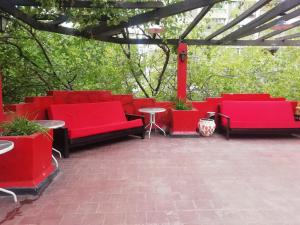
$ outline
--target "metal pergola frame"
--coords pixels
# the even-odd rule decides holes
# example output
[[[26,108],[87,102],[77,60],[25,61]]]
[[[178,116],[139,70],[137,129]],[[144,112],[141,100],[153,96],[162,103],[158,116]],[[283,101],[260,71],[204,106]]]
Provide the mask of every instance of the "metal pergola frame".
[[[284,30],[274,31],[267,34],[254,40],[241,39],[250,35],[267,30],[282,20],[289,20],[300,16],[300,0],[285,0],[280,2],[274,7],[264,13],[245,25],[238,28],[218,40],[218,36],[232,28],[272,1],[273,0],[260,0],[227,24],[203,39],[186,39],[189,34],[212,8],[217,3],[226,1],[224,0],[183,0],[177,3],[166,5],[159,1],[138,1],[134,2],[118,1],[112,1],[107,3],[110,7],[124,10],[137,9],[148,9],[147,12],[130,17],[127,22],[121,22],[116,25],[109,25],[106,21],[102,21],[97,25],[79,30],[74,28],[68,28],[60,25],[69,20],[68,15],[53,15],[52,19],[47,18],[45,19],[29,15],[20,10],[20,6],[40,7],[40,4],[34,0],[0,0],[0,10],[18,19],[32,27],[39,30],[80,37],[121,44],[159,44],[166,43],[172,45],[176,45],[180,42],[184,42],[190,45],[216,45],[249,46],[300,46],[300,40],[292,40],[300,37],[300,33],[286,35],[279,38],[271,39],[270,38],[294,28],[300,26],[300,21],[294,22],[291,27]],[[127,36],[119,37],[124,31],[130,27],[157,21],[175,15],[193,10],[199,8],[203,8],[200,12],[182,34],[178,35],[177,39],[142,38],[138,39],[133,39]],[[95,4],[91,1],[87,0],[61,0],[61,8],[82,8],[97,9],[103,7],[103,4]]]

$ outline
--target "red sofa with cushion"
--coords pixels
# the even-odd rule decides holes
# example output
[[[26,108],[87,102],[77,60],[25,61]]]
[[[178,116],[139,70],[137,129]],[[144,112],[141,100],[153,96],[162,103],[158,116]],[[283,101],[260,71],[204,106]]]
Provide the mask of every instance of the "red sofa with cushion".
[[[286,101],[223,101],[220,105],[220,124],[222,129],[226,131],[226,135],[228,139],[231,133],[264,133],[268,134],[275,133],[281,134],[292,133],[300,133],[300,121],[295,121],[294,117],[294,113],[291,106],[291,103]]]
[[[51,105],[48,111],[48,115],[49,119],[65,121],[67,129],[58,129],[57,139],[61,146],[55,146],[59,149],[65,149],[66,151],[70,148],[110,139],[130,135],[137,135],[143,138],[145,131],[142,116],[132,115],[125,114],[123,109],[121,103],[117,101],[111,102],[89,103]],[[63,155],[67,158],[68,152]],[[67,138],[67,142],[63,140]]]

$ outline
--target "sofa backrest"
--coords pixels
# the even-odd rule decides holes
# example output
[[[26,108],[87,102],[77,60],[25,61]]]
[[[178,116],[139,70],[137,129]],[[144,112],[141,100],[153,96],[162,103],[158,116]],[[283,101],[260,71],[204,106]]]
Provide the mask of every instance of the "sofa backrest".
[[[271,98],[270,94],[262,93],[243,94],[236,93],[223,93],[221,96],[223,101],[228,100],[228,101],[232,100],[239,101],[267,101]]]
[[[242,122],[240,121],[255,122],[270,122],[279,121],[287,123],[294,123],[294,119],[292,107],[290,102],[284,101],[223,101],[220,106],[220,112],[230,117],[232,121],[237,121]]]
[[[126,117],[124,111],[120,102],[118,101],[114,101],[112,102],[89,103],[71,104],[67,104],[51,105],[48,111],[49,119],[53,119],[62,120],[66,122],[66,127],[70,128],[74,128],[91,127],[108,124],[122,122],[126,121]]]

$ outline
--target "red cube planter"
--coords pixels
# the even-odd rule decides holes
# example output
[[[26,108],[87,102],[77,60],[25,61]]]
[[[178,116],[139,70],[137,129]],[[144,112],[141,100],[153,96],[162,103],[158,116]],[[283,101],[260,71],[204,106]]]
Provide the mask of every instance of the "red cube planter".
[[[199,118],[199,113],[197,109],[187,110],[179,110],[171,109],[171,125],[170,134],[173,135],[198,135],[197,131],[196,131]]]
[[[39,191],[55,173],[56,169],[52,163],[52,131],[49,131],[50,136],[44,134],[38,133],[28,136],[1,136],[0,140],[8,140],[14,142],[14,149],[0,156],[0,187],[11,189],[15,190],[20,193],[35,193]]]

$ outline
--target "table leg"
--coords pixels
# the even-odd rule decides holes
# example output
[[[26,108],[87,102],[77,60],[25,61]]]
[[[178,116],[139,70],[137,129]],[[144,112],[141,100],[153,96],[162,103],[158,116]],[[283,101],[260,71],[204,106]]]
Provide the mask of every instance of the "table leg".
[[[152,127],[153,129],[153,124],[155,124],[155,113],[150,113],[150,121],[149,125],[150,123],[149,136],[149,140],[151,136]]]
[[[52,158],[55,163],[55,164],[58,169],[58,162],[54,156],[52,154]]]
[[[0,191],[11,195],[13,196],[14,202],[17,202],[17,197],[15,193],[11,191],[1,188],[0,187]]]
[[[156,120],[155,115],[157,114],[153,113],[151,114],[152,116],[152,121],[151,119],[152,124],[155,124]]]
[[[52,150],[59,154],[59,157],[62,158],[61,152],[56,149],[52,147]]]
[[[152,127],[153,123],[150,123],[150,128],[148,132],[149,132],[149,140],[151,136]]]
[[[148,135],[150,140],[152,130],[153,126],[155,129],[155,127],[162,131],[165,137],[166,135],[166,134],[164,130],[159,126],[156,124],[156,122],[155,113],[150,113],[150,120],[149,124],[145,127],[145,129],[150,126],[150,129],[148,130],[149,134]]]
[[[164,130],[159,126],[156,124],[156,114],[154,113],[155,114],[151,114],[153,115],[152,120],[152,124],[163,132],[164,136],[166,136],[166,134]]]
[[[154,126],[155,126],[163,132],[164,136],[166,136],[166,134],[164,130],[159,126],[155,123],[154,122]]]
[[[150,122],[149,124],[145,126],[145,130],[146,129],[152,124]],[[150,127],[150,129],[151,129],[151,128]],[[149,133],[149,130],[148,131]],[[150,137],[149,136],[149,138],[150,138]]]

